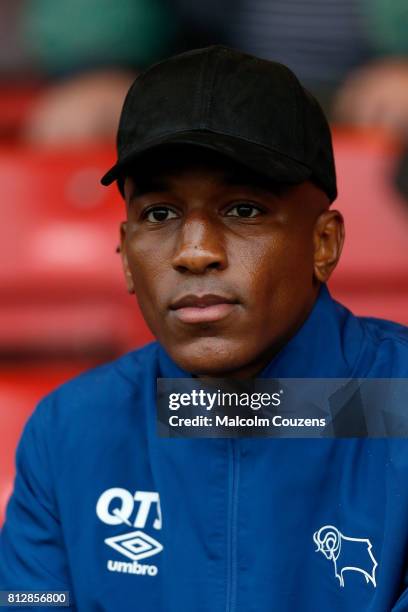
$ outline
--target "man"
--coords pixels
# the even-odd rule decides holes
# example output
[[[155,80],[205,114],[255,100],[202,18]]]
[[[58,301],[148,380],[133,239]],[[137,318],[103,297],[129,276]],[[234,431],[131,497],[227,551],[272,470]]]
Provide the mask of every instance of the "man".
[[[156,378],[348,378],[403,377],[408,375],[408,337],[405,329],[393,323],[357,318],[332,300],[325,285],[340,256],[343,239],[342,215],[328,207],[337,194],[329,128],[317,104],[286,67],[217,46],[181,55],[152,67],[136,80],[125,101],[118,133],[118,162],[103,178],[104,185],[117,180],[126,201],[127,219],[121,228],[121,251],[128,290],[136,293],[142,312],[158,341],[72,380],[45,398],[27,424],[17,454],[18,473],[0,542],[0,588],[9,590],[70,591],[72,603],[80,610],[141,610],[145,612],[247,612],[336,610],[341,611],[399,612],[408,609],[405,575],[408,544],[408,455],[406,441],[340,439],[168,439],[156,435]]]

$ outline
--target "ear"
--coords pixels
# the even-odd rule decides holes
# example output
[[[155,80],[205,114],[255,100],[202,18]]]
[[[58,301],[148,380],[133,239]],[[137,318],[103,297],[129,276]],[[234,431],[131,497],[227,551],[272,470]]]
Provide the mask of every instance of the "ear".
[[[128,264],[128,260],[126,246],[126,241],[127,223],[123,221],[120,225],[120,245],[119,250],[121,255],[122,265],[125,277],[128,293],[135,293],[135,290],[133,280],[130,269]]]
[[[317,280],[323,283],[326,283],[338,262],[340,257],[344,241],[344,223],[343,218],[340,212],[336,210],[327,210],[320,214],[316,222],[314,229],[314,275]]]

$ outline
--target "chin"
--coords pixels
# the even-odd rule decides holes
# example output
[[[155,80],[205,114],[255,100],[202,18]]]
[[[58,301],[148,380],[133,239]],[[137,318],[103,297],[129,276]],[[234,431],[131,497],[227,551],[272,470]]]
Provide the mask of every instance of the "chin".
[[[243,368],[252,361],[251,357],[245,349],[245,344],[238,343],[225,340],[218,337],[208,337],[206,338],[199,338],[181,345],[173,344],[167,350],[174,361],[183,369],[191,374],[200,375],[205,375],[222,378],[228,376],[233,372]]]

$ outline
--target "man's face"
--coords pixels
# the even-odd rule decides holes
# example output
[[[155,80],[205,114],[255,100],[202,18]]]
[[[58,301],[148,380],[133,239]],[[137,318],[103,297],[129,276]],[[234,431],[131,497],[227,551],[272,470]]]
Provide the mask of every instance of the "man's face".
[[[318,219],[328,206],[327,196],[310,182],[282,189],[218,155],[192,151],[188,154],[170,158],[163,154],[124,182],[128,221],[122,225],[121,248],[128,288],[135,293],[147,324],[174,361],[189,373],[214,376],[252,376],[259,372],[304,322],[315,301],[319,285],[316,275],[316,252],[322,254],[316,239]]]

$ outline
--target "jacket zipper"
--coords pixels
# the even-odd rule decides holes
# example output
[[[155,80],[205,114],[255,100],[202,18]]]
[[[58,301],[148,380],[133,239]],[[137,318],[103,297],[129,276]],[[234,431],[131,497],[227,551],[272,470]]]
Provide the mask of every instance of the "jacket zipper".
[[[229,464],[229,492],[228,519],[227,562],[227,581],[226,612],[235,612],[236,608],[237,568],[237,535],[238,507],[239,475],[239,440],[229,439],[228,442]]]

